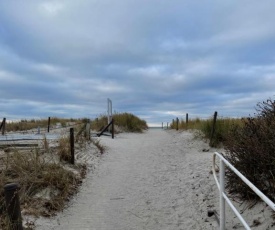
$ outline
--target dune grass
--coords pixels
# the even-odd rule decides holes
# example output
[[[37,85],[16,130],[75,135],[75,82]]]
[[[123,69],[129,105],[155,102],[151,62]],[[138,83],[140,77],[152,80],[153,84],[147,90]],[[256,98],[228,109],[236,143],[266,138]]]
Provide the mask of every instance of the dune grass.
[[[242,127],[244,124],[244,120],[240,118],[228,118],[220,117],[218,116],[216,121],[215,130],[212,141],[211,145],[214,147],[214,146],[218,146],[224,142],[229,134],[230,130],[234,127]],[[185,120],[180,120],[178,125],[179,129],[188,130],[186,129],[191,129],[200,130],[204,135],[204,137],[210,140],[212,133],[213,122],[213,118],[205,119],[196,118],[194,119],[190,119],[187,124]],[[176,121],[169,126],[173,129],[176,129],[177,123],[176,125]]]
[[[14,131],[24,131],[39,128],[37,127],[43,128],[47,128],[48,124],[48,118],[46,119],[34,119],[26,120],[28,119],[23,119],[19,121],[13,121],[6,123],[5,129],[7,132]],[[61,127],[66,127],[68,123],[81,123],[88,119],[84,118],[78,119],[69,118],[65,118],[51,117],[50,122],[51,127],[56,125],[57,123],[61,124]]]
[[[0,186],[2,189],[4,185],[8,183],[18,183],[20,187],[19,192],[21,206],[21,210],[26,214],[37,216],[41,215],[45,216],[49,216],[63,209],[66,201],[68,201],[69,197],[77,191],[77,187],[81,184],[82,178],[85,174],[85,166],[79,165],[72,166],[80,172],[78,174],[66,169],[60,164],[45,158],[43,156],[39,149],[34,149],[28,153],[15,150],[12,152],[6,154],[2,159],[2,165],[0,177]],[[0,213],[1,219],[0,223],[1,229],[7,229],[7,221],[5,209],[4,195],[2,191],[0,195]],[[47,195],[43,195],[43,193],[47,193]]]
[[[39,147],[27,150],[18,150],[15,148],[10,148],[1,153],[0,158],[0,186],[2,189],[6,183],[18,183],[20,187],[19,192],[22,213],[37,216],[50,216],[63,209],[66,203],[72,195],[76,193],[79,186],[82,182],[83,177],[86,175],[87,168],[86,164],[78,163],[74,165],[68,164],[71,160],[70,147],[70,140],[68,137],[68,130],[63,130],[63,134],[58,141],[58,145],[50,146],[48,141],[45,137],[39,145]],[[87,143],[93,143],[99,150],[101,154],[104,152],[105,148],[98,142],[94,142],[83,136],[84,123],[75,127],[75,148],[79,151],[83,151]],[[0,194],[0,229],[9,229],[10,224],[6,214],[6,210],[3,190]]]
[[[130,113],[116,113],[112,115],[115,122],[115,132],[123,131],[128,132],[141,132],[144,130],[148,129],[148,127],[146,121],[141,119],[138,117]],[[91,125],[92,129],[99,131],[103,129],[107,124],[107,116],[103,115],[98,118],[92,121]]]

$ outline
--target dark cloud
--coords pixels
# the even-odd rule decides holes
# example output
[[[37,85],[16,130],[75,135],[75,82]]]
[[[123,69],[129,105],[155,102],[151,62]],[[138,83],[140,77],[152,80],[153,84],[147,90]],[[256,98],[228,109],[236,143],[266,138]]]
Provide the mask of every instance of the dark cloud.
[[[93,117],[106,112],[106,99],[112,98],[114,110],[121,112],[132,112],[143,117],[150,123],[166,122],[177,116],[184,117],[186,112],[192,117],[209,117],[216,109],[222,116],[246,116],[254,113],[255,103],[274,96],[275,80],[275,49],[274,45],[275,31],[274,24],[275,16],[273,12],[275,5],[274,1],[268,0],[263,3],[256,1],[222,1],[213,0],[209,2],[183,0],[162,1],[156,0],[124,1],[98,0],[34,1],[0,1],[0,115],[12,118],[28,118],[53,116],[76,117]]]

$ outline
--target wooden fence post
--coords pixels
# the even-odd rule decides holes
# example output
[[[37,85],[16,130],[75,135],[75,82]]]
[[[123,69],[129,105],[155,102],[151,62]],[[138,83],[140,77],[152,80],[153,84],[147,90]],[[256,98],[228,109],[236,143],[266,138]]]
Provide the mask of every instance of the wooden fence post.
[[[88,120],[88,122],[86,124],[85,136],[87,140],[90,140],[91,135],[90,132],[90,126],[91,128],[90,120]]]
[[[188,128],[188,113],[186,113],[186,128]]]
[[[9,183],[11,184],[6,184],[4,187],[5,199],[6,203],[6,207],[11,224],[10,229],[15,230],[23,230],[21,213],[20,208],[20,204],[18,192],[18,184],[14,183]]]
[[[49,134],[50,131],[50,117],[48,117],[48,129],[47,130]]]
[[[75,157],[74,156],[74,128],[70,128],[70,143],[71,157],[71,164],[74,164]]]
[[[0,131],[2,128],[2,135],[6,134],[5,133],[5,132],[6,118],[3,118],[3,120],[0,126]]]
[[[179,126],[179,118],[176,118],[176,129],[178,132]]]
[[[213,144],[212,141],[213,143],[213,139],[215,132],[216,123],[217,117],[217,111],[215,111],[214,115],[212,128],[211,132],[210,145],[211,147]]]

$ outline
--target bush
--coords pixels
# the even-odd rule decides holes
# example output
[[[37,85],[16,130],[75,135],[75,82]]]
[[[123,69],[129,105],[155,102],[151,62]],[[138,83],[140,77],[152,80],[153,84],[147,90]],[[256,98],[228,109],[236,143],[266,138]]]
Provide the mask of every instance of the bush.
[[[243,119],[244,125],[241,127],[233,127],[225,143],[224,142],[226,151],[225,157],[246,177],[259,189],[274,201],[275,189],[275,101],[268,100],[257,105],[255,116]],[[227,175],[228,180],[227,183],[227,187],[232,194],[241,196],[241,198],[248,199],[256,198],[256,195],[249,189],[247,187],[232,171],[228,170]]]

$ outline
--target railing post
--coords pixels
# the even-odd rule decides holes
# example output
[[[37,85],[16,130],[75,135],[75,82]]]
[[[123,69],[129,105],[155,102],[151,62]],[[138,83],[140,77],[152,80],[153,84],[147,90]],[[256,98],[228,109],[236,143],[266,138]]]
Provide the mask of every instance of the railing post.
[[[222,159],[220,159],[220,191],[220,230],[225,230],[225,200],[223,196],[223,194],[225,191],[225,165]]]

